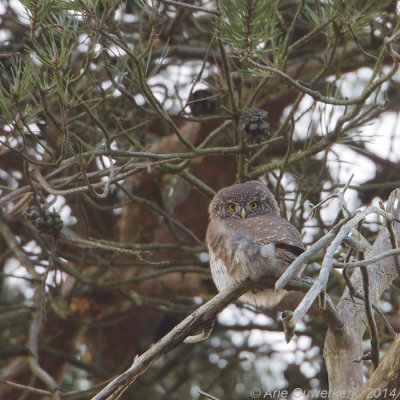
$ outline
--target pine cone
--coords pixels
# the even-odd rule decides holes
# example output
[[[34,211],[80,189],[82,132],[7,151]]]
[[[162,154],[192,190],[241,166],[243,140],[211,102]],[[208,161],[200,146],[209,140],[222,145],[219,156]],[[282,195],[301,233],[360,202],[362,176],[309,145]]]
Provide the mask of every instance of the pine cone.
[[[216,113],[218,106],[218,104],[215,98],[215,94],[212,90],[206,89],[201,89],[203,90],[198,90],[192,93],[189,98],[188,102],[191,112],[194,116],[207,115]]]
[[[257,108],[250,108],[242,110],[239,122],[240,129],[244,131],[249,141],[255,141],[260,142],[268,137],[270,133],[269,124],[266,119],[268,118],[268,113],[264,110]]]
[[[31,222],[31,223],[40,233],[57,236],[60,232],[63,227],[63,222],[59,214],[54,211],[50,211],[44,207],[39,208],[34,205],[26,210],[24,214],[25,218]]]

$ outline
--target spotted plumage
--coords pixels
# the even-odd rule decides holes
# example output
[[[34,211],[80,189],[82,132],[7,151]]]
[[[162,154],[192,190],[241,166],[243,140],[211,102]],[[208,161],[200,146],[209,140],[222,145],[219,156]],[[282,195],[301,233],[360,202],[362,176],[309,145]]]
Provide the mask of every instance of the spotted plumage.
[[[279,277],[292,261],[305,250],[299,233],[295,227],[280,216],[278,204],[269,190],[261,183],[257,181],[252,181],[246,183],[238,184],[222,189],[215,195],[209,207],[210,219],[206,238],[209,249],[211,271],[213,279],[219,291],[223,290],[237,282],[247,279],[256,280],[264,276]],[[277,294],[270,288],[255,292],[249,292],[243,295],[241,301],[261,307],[270,307],[277,304],[283,296],[284,292]]]

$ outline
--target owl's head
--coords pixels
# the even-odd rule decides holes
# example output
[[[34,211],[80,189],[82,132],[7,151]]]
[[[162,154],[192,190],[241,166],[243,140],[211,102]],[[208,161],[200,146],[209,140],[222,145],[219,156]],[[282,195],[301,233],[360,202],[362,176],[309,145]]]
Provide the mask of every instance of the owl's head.
[[[269,212],[271,212],[279,215],[279,208],[277,203],[271,192],[267,188],[265,185],[257,181],[251,181],[245,183],[233,185],[222,189],[217,192],[212,201],[209,208],[209,211],[211,218],[217,217],[224,218],[228,218],[228,217],[240,219],[248,218]]]

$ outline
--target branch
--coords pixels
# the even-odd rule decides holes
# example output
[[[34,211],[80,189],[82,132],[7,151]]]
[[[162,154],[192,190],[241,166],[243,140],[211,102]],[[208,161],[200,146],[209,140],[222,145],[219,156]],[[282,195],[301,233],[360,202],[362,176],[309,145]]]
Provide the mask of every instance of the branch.
[[[38,346],[39,335],[39,331],[41,323],[41,314],[37,311],[33,313],[34,317],[31,323],[29,334],[28,346],[30,354],[28,357],[28,363],[34,375],[36,375],[41,381],[45,383],[50,390],[52,394],[52,398],[55,400],[60,400],[59,391],[60,389],[53,377],[42,368],[39,363]]]
[[[20,384],[13,382],[0,378],[0,383],[6,384],[14,388],[19,389],[33,393],[41,395],[44,395],[51,396],[52,392],[40,389],[39,389],[25,385]]]
[[[172,0],[159,0],[163,3],[177,7],[187,8],[188,9],[194,11],[198,11],[211,14],[218,16],[220,14],[218,11],[210,9],[195,5],[180,2]]]
[[[358,267],[366,266],[371,264],[375,264],[376,266],[376,262],[388,257],[400,255],[400,248],[395,248],[397,249],[393,249],[386,251],[385,251],[373,257],[367,259],[346,263],[344,262],[334,261],[333,265],[335,268],[352,269]]]
[[[387,353],[378,367],[355,397],[351,400],[380,399],[398,399],[400,391],[400,382],[399,378],[400,374],[400,335],[398,335],[392,344]]]
[[[371,213],[375,213],[382,216],[390,222],[397,220],[393,215],[382,210],[376,207],[369,207],[364,210],[356,212],[352,218],[341,227],[338,233],[326,250],[324,258],[318,278],[307,294],[304,297],[293,313],[293,323],[295,324],[304,317],[315,300],[322,291],[325,290],[334,261],[334,256],[339,247],[347,236],[352,230],[354,228]],[[383,251],[380,247],[377,251]]]
[[[242,282],[218,294],[208,302],[201,306],[186,318],[155,344],[140,356],[136,356],[133,363],[130,368],[116,378],[96,395],[91,400],[115,400],[119,398],[125,390],[157,360],[183,342],[183,340],[207,322],[213,320],[217,314],[247,291],[260,288],[271,287],[275,279],[273,278],[267,278],[256,282],[247,280],[249,281]],[[291,281],[287,288],[293,290],[298,290],[303,291],[310,287],[308,280],[298,278]]]
[[[371,349],[371,358],[373,366],[375,370],[379,364],[379,338],[378,331],[376,323],[373,312],[373,308],[371,302],[370,289],[370,281],[367,267],[361,267],[360,269],[362,277],[363,288],[364,300],[365,311],[368,323],[368,327],[370,335]]]
[[[336,236],[338,232],[340,227],[347,221],[343,220],[331,229],[330,231],[311,246],[298,257],[296,259],[285,271],[275,283],[275,290],[278,292],[286,286],[287,284],[296,274],[310,258],[312,256],[317,253],[322,249],[328,246],[328,245]]]
[[[364,104],[368,97],[379,87],[385,82],[392,78],[392,77],[397,71],[399,67],[399,61],[395,59],[392,67],[386,75],[383,75],[378,79],[374,81],[370,81],[361,95],[353,99],[347,100],[343,100],[331,97],[324,96],[319,92],[302,85],[301,83],[282,71],[274,67],[260,64],[249,58],[248,60],[252,65],[261,70],[275,74],[290,85],[302,92],[307,94],[317,101],[327,104],[342,106],[359,105]]]
[[[338,305],[338,313],[344,324],[344,330],[339,335],[329,329],[325,341],[324,354],[329,380],[329,388],[333,390],[331,400],[338,400],[341,393],[348,393],[359,390],[363,384],[363,363],[355,363],[354,360],[359,360],[363,355],[362,339],[367,325],[367,319],[365,307],[363,301],[352,298],[350,291],[346,289]],[[370,299],[372,304],[376,304],[385,290],[397,275],[397,271],[392,257],[387,257],[368,267],[368,271],[370,279]],[[383,227],[375,241],[371,252],[366,253],[366,259],[372,258],[392,248],[389,231]],[[362,286],[362,277],[359,269],[353,273],[351,280],[352,285],[356,290],[361,292]],[[395,190],[390,196],[387,209],[399,216],[399,210],[394,211],[393,203],[398,197]],[[400,224],[396,222],[393,226],[398,238],[400,231]],[[380,370],[383,366],[379,366],[376,371]]]

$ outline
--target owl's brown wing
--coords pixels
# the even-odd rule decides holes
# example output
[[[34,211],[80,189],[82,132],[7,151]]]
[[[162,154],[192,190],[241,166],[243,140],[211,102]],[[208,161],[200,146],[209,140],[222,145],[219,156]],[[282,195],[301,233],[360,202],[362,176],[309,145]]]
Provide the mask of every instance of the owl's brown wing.
[[[305,250],[300,234],[296,228],[290,223],[276,214],[269,213],[258,216],[257,226],[255,229],[254,239],[261,245],[275,244],[275,256],[290,264],[292,262]]]
[[[223,262],[226,273],[238,277],[245,277],[251,274],[259,275],[268,268],[275,271],[288,265],[300,254],[305,250],[299,233],[294,226],[274,213],[267,213],[244,219],[236,219],[230,218],[211,221],[207,233],[207,242],[210,252],[210,258],[215,261],[216,266],[218,261]],[[255,272],[257,269],[260,273]]]

